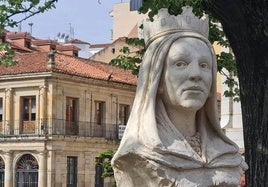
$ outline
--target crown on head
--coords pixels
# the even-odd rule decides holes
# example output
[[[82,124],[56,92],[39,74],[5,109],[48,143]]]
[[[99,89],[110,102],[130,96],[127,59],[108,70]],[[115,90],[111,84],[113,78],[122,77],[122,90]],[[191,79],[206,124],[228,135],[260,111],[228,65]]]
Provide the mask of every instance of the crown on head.
[[[184,6],[186,7],[182,7],[183,10],[181,14],[176,16],[168,14],[168,9],[164,8],[160,9],[157,15],[152,23],[149,19],[143,21],[143,29],[142,33],[139,33],[141,38],[143,38],[147,46],[151,41],[152,41],[160,36],[181,31],[193,31],[198,33],[202,35],[207,38],[208,38],[208,33],[209,29],[208,24],[208,18],[207,16],[203,17],[200,19],[194,15],[192,11],[192,7],[188,6]]]

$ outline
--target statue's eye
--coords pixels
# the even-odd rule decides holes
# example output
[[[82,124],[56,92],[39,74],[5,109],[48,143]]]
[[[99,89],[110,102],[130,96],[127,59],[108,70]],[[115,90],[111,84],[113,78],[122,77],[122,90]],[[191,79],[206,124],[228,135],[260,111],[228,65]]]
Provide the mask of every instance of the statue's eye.
[[[209,68],[208,63],[204,62],[202,62],[199,64],[201,68],[208,69]]]
[[[186,62],[182,61],[178,61],[177,63],[176,61],[176,66],[182,68],[187,66],[188,64]]]

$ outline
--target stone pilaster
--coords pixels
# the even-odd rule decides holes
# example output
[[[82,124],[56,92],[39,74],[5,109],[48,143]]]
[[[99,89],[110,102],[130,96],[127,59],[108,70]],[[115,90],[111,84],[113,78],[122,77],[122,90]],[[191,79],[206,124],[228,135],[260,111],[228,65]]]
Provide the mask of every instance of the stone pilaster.
[[[40,116],[39,114],[41,129],[46,130],[47,114],[47,105],[46,107],[47,103],[47,87],[45,86],[41,86],[39,87],[40,91],[40,105],[39,103],[40,111]]]
[[[6,134],[10,134],[12,130],[11,122],[12,118],[13,101],[13,90],[10,88],[9,88],[5,90],[6,94],[6,96],[5,101],[6,99],[5,106],[5,128],[4,133]]]
[[[52,150],[48,150],[47,153],[47,186],[55,186],[55,166],[56,168],[55,163],[54,152]]]
[[[5,183],[4,181],[5,185],[3,186],[8,187],[13,187],[13,171],[12,167],[13,159],[13,153],[11,152],[6,152],[4,156],[5,156]]]
[[[39,165],[38,180],[38,186],[41,187],[47,187],[47,152],[45,151],[39,153],[39,161],[40,159]]]

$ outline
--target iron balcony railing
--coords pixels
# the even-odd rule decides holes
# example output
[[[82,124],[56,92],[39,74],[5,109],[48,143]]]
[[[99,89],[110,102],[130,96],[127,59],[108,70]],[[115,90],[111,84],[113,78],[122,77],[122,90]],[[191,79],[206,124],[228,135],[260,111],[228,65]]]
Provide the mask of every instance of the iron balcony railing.
[[[101,137],[107,139],[115,140],[118,139],[118,128],[116,124],[112,124],[104,123],[99,124],[91,122],[79,121],[72,122],[61,119],[39,119],[41,120],[29,121],[21,121],[17,120],[13,121],[0,121],[0,138],[24,137],[28,137],[37,136],[41,137],[45,136],[46,137],[56,135],[70,136],[91,137]]]

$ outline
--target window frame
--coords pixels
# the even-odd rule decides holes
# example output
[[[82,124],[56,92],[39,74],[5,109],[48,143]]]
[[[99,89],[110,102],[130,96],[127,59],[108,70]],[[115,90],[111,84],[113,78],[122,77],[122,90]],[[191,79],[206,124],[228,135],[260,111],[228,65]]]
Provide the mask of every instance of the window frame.
[[[66,163],[67,168],[67,172],[66,183],[67,187],[76,187],[77,185],[77,183],[78,179],[77,181],[78,169],[77,171],[78,167],[78,157],[76,156],[67,156],[67,165]]]
[[[37,114],[36,97],[37,96],[25,96],[23,97],[22,98],[22,121],[27,122],[32,122],[36,121]],[[27,108],[26,110],[28,110],[28,112],[28,113],[26,113],[25,114],[25,107],[26,107],[25,102],[27,100],[29,100],[28,105],[28,109]],[[35,112],[32,111],[35,110]],[[34,102],[34,106],[33,104]],[[26,115],[27,114],[27,117],[26,116]]]
[[[0,123],[3,122],[3,99],[4,98],[0,97]]]
[[[37,115],[37,97],[34,95],[30,96],[22,96],[20,99],[21,109],[20,113],[21,117],[21,120],[19,132],[22,134],[31,134],[35,133],[36,129]]]
[[[119,124],[122,125],[126,125],[129,118],[130,110],[130,105],[124,104],[119,104],[119,115],[118,113],[119,120]]]
[[[79,112],[79,108],[78,103],[79,105],[79,100],[78,98],[70,97],[66,97],[65,110],[65,118],[66,130],[66,134],[73,135],[77,134],[78,132],[78,124]]]
[[[105,119],[106,107],[106,103],[107,102],[103,101],[96,100],[95,103],[95,112],[94,123],[98,125],[101,125],[105,123]]]

